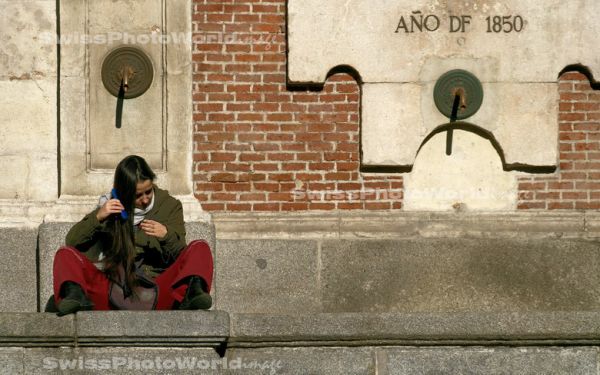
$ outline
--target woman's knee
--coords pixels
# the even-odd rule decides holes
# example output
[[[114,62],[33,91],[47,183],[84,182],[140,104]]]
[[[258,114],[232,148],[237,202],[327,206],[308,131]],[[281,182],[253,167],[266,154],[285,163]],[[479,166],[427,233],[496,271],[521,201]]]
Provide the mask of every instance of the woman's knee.
[[[80,258],[80,253],[76,248],[69,246],[63,246],[59,248],[55,254],[55,259],[57,258],[70,257]]]
[[[194,240],[189,243],[185,250],[187,251],[191,251],[205,253],[206,255],[210,255],[212,258],[212,253],[209,245],[206,241],[202,240]]]
[[[59,248],[55,254],[54,259],[54,263],[55,267],[59,264],[69,264],[73,265],[78,264],[82,267],[87,267],[89,262],[86,256],[74,247],[64,246]]]

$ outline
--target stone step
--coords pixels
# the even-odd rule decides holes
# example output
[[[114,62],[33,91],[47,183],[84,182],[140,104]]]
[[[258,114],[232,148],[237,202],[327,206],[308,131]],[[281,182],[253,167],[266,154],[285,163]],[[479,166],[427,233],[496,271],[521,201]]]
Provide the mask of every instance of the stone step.
[[[227,347],[298,346],[377,346],[400,345],[419,346],[452,345],[470,346],[507,345],[521,346],[528,345],[600,345],[600,312],[577,312],[483,313],[466,312],[462,313],[331,313],[292,315],[244,314],[230,314],[231,329]]]
[[[424,314],[380,313],[308,314],[296,315],[234,314],[218,311],[111,312],[84,312],[60,318],[48,313],[0,313],[0,372],[13,374],[52,373],[58,372],[71,374],[108,373],[130,374],[167,373],[240,374],[454,374],[458,373],[481,374],[598,374],[600,335],[600,314],[591,312],[515,313],[489,314],[465,313],[434,313]]]
[[[213,349],[177,347],[93,347],[73,348],[0,348],[0,373],[14,375],[49,374],[124,374],[128,375],[165,374],[256,375],[420,375],[426,374],[445,375],[467,374],[472,375],[504,375],[508,374],[531,375],[549,374],[556,375],[598,375],[598,347],[575,346],[567,347],[520,347],[498,346],[489,347],[461,346],[423,347],[399,346],[369,346],[365,347],[297,347],[236,348],[228,350],[224,357],[219,356]]]
[[[50,313],[0,313],[0,346],[75,346],[182,346],[215,347],[308,346],[426,345],[600,345],[600,312],[490,313],[333,313],[285,315],[253,314],[230,314],[220,311],[91,311],[60,317]]]
[[[226,343],[230,334],[229,316],[226,312],[213,311],[92,311],[59,317],[51,313],[0,313],[0,346],[46,347],[125,346],[175,346],[220,347]]]

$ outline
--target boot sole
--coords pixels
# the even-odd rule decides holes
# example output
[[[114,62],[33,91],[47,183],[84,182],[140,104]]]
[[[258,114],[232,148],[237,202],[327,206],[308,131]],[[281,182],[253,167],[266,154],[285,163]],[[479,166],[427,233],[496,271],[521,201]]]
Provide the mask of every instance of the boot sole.
[[[198,310],[200,309],[205,310],[209,309],[212,305],[212,297],[208,294],[202,294],[182,303],[179,308],[181,310]]]
[[[82,304],[81,301],[74,300],[68,299],[63,299],[57,307],[58,311],[57,315],[62,316],[74,313],[78,311],[86,311],[93,310],[94,305],[91,303],[86,303]]]

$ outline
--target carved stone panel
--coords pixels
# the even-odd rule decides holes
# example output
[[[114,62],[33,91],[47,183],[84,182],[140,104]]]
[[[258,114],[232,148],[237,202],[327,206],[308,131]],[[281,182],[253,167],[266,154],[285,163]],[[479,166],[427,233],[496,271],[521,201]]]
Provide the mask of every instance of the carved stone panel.
[[[61,86],[60,90],[61,130],[61,195],[95,195],[105,192],[111,184],[115,166],[125,155],[136,154],[144,157],[157,174],[159,184],[175,195],[192,194],[191,161],[191,9],[190,0],[62,0],[60,8],[61,16]],[[124,46],[136,47],[149,57],[153,68],[152,82],[148,90],[138,97],[122,100],[119,114],[119,99],[106,90],[102,80],[102,64],[111,51]],[[117,123],[118,114],[121,120]]]

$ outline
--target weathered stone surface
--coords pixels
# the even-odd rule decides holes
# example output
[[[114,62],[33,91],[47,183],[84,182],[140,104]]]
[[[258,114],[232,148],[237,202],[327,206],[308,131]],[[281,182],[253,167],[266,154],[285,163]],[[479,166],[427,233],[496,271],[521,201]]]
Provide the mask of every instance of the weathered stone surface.
[[[24,349],[18,348],[0,349],[0,356],[2,360],[1,374],[42,374],[58,372],[73,374],[95,374],[103,373],[126,374],[153,373],[214,374],[363,374],[375,373],[384,375],[405,374],[455,374],[459,373],[478,374],[596,374],[598,347],[575,347],[566,348],[538,347],[515,348],[499,347],[446,347],[426,348],[389,347],[383,348],[369,347],[301,348],[229,349],[225,358],[220,358],[213,349],[159,348],[140,347],[120,348],[38,348]]]
[[[588,230],[598,226],[596,216],[577,213],[446,213],[372,213],[290,214],[213,215],[219,239],[236,240],[240,245],[251,239],[253,245],[269,249],[273,238],[295,238],[309,241],[325,239],[320,257],[321,268],[318,294],[322,296],[323,311],[463,311],[473,308],[483,311],[551,311],[555,309],[594,310],[598,309],[597,245],[579,239],[595,240],[596,235]],[[218,262],[217,269],[218,277],[240,278],[240,274]],[[232,312],[258,312],[233,305],[221,308]],[[369,241],[378,238],[388,238],[389,242]],[[286,311],[280,306],[269,312]],[[241,250],[234,253],[238,256],[245,253]],[[340,242],[333,239],[348,239]],[[232,255],[234,250],[225,250]]]
[[[218,346],[225,342],[229,334],[229,317],[227,313],[218,311],[135,311],[94,311],[77,313],[77,326],[78,344],[96,346],[100,342],[105,344],[125,346],[132,345],[140,345],[167,346],[171,345]]]
[[[600,277],[597,271],[600,266],[600,248],[596,242],[563,240],[481,238],[477,239],[442,239],[438,238],[394,241],[324,241],[321,254],[322,270],[323,312],[378,311],[429,312],[474,311],[555,311],[600,310]]]
[[[203,240],[207,241],[211,248],[213,253],[213,257],[215,257],[216,241],[216,237],[214,225],[213,223],[205,222],[186,222],[185,226],[186,232],[186,239],[188,243],[194,240]]]
[[[303,314],[299,315],[232,314],[230,323],[225,312],[86,312],[60,318],[50,314],[0,314],[0,374],[41,374],[59,372],[78,374],[99,373],[133,374],[140,373],[273,374],[447,374],[465,373],[474,374],[597,374],[600,334],[599,313],[573,312],[529,313],[416,313],[412,314],[376,313]],[[205,347],[215,345],[228,337],[230,342],[224,358],[220,358],[216,350]]]
[[[600,212],[594,211],[586,211],[585,214],[585,231],[587,235],[591,238],[600,238]]]
[[[121,1],[117,2],[110,0],[98,0],[89,2],[89,27],[91,33],[105,33],[110,36],[113,32],[112,38],[117,38],[117,32],[126,31],[143,31],[150,33],[154,25],[160,25],[163,9],[163,1],[142,0],[134,1]],[[119,42],[124,42],[120,38]]]
[[[3,255],[0,265],[0,293],[3,302],[0,305],[0,312],[32,312],[37,311],[37,288],[36,265],[37,229],[17,228],[0,228],[0,251]]]
[[[316,241],[254,240],[217,240],[216,285],[219,293],[216,309],[232,312],[274,313],[285,312],[312,312],[320,310],[317,255],[317,245]]]
[[[596,238],[600,236],[600,216],[591,212],[476,212],[415,212],[394,211],[390,212],[346,212],[308,213],[276,213],[212,214],[218,239],[297,239],[353,239],[454,238]]]
[[[0,162],[0,175],[11,177],[4,178],[0,190],[0,198],[5,199],[32,200],[51,200],[56,198],[58,181],[56,169],[57,142],[56,129],[56,78],[46,77],[46,73],[36,72],[36,76],[15,80],[0,80],[0,92],[6,93],[0,103]]]
[[[402,150],[406,148],[417,150],[427,134],[423,127],[420,112],[417,110],[420,106],[421,87],[416,84],[408,83],[401,85],[386,83],[366,85],[362,88],[362,122],[369,125],[361,129],[363,138],[362,149],[365,154],[362,161],[368,165],[376,164],[389,165],[399,164],[404,165],[412,165],[416,155]],[[419,125],[415,127],[413,131],[408,131],[401,125],[403,121]],[[387,137],[382,137],[381,134],[387,134]]]
[[[56,44],[52,37],[56,30],[56,4],[50,1],[0,1],[1,12],[0,17],[0,93],[4,93],[0,102],[0,169],[0,175],[7,176],[0,187],[0,199],[49,201],[56,198],[58,182],[56,169],[57,147],[56,125],[57,121],[56,77],[57,73]]]
[[[0,80],[10,80],[29,79],[33,76],[50,74],[56,77],[56,45],[54,36],[56,29],[56,3],[51,1],[22,1],[2,0],[0,4],[2,11],[0,15]],[[2,90],[0,92],[9,93],[21,99],[26,99],[26,96],[17,95],[13,92]],[[2,99],[9,99],[4,95]],[[19,109],[27,108],[24,106]]]
[[[0,313],[0,346],[99,346],[215,346],[221,346],[230,334],[229,315],[225,312],[215,311],[92,311],[59,317],[52,313]]]
[[[230,349],[227,352],[227,357],[232,365],[237,360],[243,368],[243,374],[283,374],[288,375],[295,374],[299,375],[310,374],[338,374],[342,375],[357,374],[371,374],[376,372],[371,348],[299,348]],[[233,375],[240,373],[240,371],[233,368],[223,374]]]
[[[25,351],[21,348],[0,348],[0,375],[20,375],[24,374],[23,351]]]
[[[534,347],[520,348],[495,347],[485,348],[473,348],[443,347],[441,348],[392,348],[378,349],[377,354],[378,373],[383,375],[460,374],[529,374],[533,375],[542,374],[554,374],[561,375],[582,374],[597,375],[598,349],[594,347],[550,348],[538,348]]]
[[[55,314],[45,313],[0,313],[0,346],[49,346],[74,345],[75,341],[75,336],[74,315],[58,318]]]
[[[176,348],[170,347],[154,348],[142,347],[84,348],[70,348],[50,349],[46,348],[26,349],[23,355],[24,368],[25,374],[41,374],[56,373],[79,374],[120,374],[124,375],[143,374],[220,374],[223,363],[218,354],[211,348]]]
[[[232,213],[221,214],[216,212],[212,216],[218,238],[223,240],[250,239],[257,239],[261,238],[268,239],[286,239],[295,240],[309,238],[338,238],[341,214],[337,213],[318,214],[306,212],[307,213],[286,213],[285,215],[269,213],[246,213],[242,214]]]

